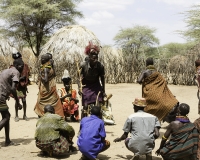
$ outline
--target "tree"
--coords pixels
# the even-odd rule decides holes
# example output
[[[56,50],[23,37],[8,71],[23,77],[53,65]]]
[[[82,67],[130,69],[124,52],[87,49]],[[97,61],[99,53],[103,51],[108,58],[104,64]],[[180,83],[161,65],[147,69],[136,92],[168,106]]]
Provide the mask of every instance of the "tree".
[[[132,28],[121,29],[118,34],[114,37],[115,43],[123,49],[127,51],[135,54],[137,60],[140,53],[144,53],[146,49],[150,48],[148,47],[153,47],[154,45],[159,44],[159,39],[154,36],[156,30],[147,26],[143,26],[137,25]]]
[[[200,42],[200,5],[195,5],[191,7],[191,9],[182,13],[185,17],[184,21],[186,22],[187,26],[187,30],[183,31],[179,31],[179,33],[180,33],[186,37],[188,41],[193,41]]]
[[[161,53],[164,57],[169,58],[170,58],[177,55],[183,55],[187,53],[191,48],[195,46],[195,44],[193,43],[189,43],[190,42],[186,43],[169,43],[162,46],[160,48]]]
[[[42,44],[43,45],[47,37],[50,36],[53,31],[66,25],[73,24],[75,23],[75,17],[83,17],[82,13],[76,10],[76,5],[82,0],[0,0],[0,10],[1,14],[0,16],[5,22],[4,26],[1,26],[1,34],[7,37],[16,39],[16,37],[21,37],[31,48],[35,56],[38,57],[40,53]]]

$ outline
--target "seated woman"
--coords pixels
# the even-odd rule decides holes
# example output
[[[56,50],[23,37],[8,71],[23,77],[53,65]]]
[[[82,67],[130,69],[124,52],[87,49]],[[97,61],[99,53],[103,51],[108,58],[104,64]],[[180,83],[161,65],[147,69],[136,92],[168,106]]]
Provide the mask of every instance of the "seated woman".
[[[64,74],[62,78],[62,80],[64,87],[59,89],[58,88],[58,93],[62,102],[64,115],[65,115],[65,119],[67,120],[67,117],[70,117],[70,120],[75,122],[79,121],[79,105],[77,104],[79,101],[77,97],[77,93],[75,89],[72,89],[72,81],[70,76],[68,70],[64,70]]]

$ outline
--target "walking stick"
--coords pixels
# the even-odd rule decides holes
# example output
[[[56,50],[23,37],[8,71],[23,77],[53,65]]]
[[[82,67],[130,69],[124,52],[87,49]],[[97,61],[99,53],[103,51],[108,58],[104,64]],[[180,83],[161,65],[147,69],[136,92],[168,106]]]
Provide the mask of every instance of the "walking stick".
[[[80,93],[79,95],[81,99],[81,104],[83,108],[82,99],[82,93],[83,95],[82,88],[86,85],[82,85],[82,81],[83,77],[81,75],[82,68],[80,68],[79,63],[77,58],[75,58],[76,65],[77,69],[77,77],[78,89]],[[87,113],[83,113],[85,112],[83,109],[83,112],[82,110],[83,114],[89,114]]]

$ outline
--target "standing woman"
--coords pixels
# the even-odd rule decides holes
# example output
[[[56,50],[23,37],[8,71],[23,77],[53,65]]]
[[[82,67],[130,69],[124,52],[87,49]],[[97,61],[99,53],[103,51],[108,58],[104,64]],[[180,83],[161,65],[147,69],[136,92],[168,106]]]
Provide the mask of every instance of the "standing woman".
[[[39,77],[39,84],[38,82],[39,88],[38,99],[34,109],[35,113],[40,117],[44,115],[44,108],[46,105],[50,105],[54,107],[55,111],[55,113],[63,117],[64,117],[63,109],[62,108],[62,104],[60,100],[59,96],[57,93],[55,78],[54,74],[54,70],[51,64],[50,57],[48,54],[45,54],[41,56],[41,63]]]

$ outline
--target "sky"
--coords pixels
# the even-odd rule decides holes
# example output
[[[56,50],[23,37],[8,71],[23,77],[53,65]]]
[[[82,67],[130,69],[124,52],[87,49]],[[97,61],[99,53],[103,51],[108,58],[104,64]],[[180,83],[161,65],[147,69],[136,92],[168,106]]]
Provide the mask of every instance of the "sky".
[[[183,37],[176,33],[177,30],[185,30],[187,25],[184,21],[184,17],[183,12],[190,10],[192,5],[200,4],[200,0],[84,0],[78,4],[78,10],[81,11],[84,16],[84,18],[77,20],[78,24],[82,25],[94,33],[100,41],[102,45],[115,45],[113,38],[119,33],[120,29],[124,29],[134,27],[134,25],[138,25],[147,26],[151,28],[155,28],[156,30],[155,36],[160,40],[160,45],[162,45],[173,42],[184,43],[186,42]]]

